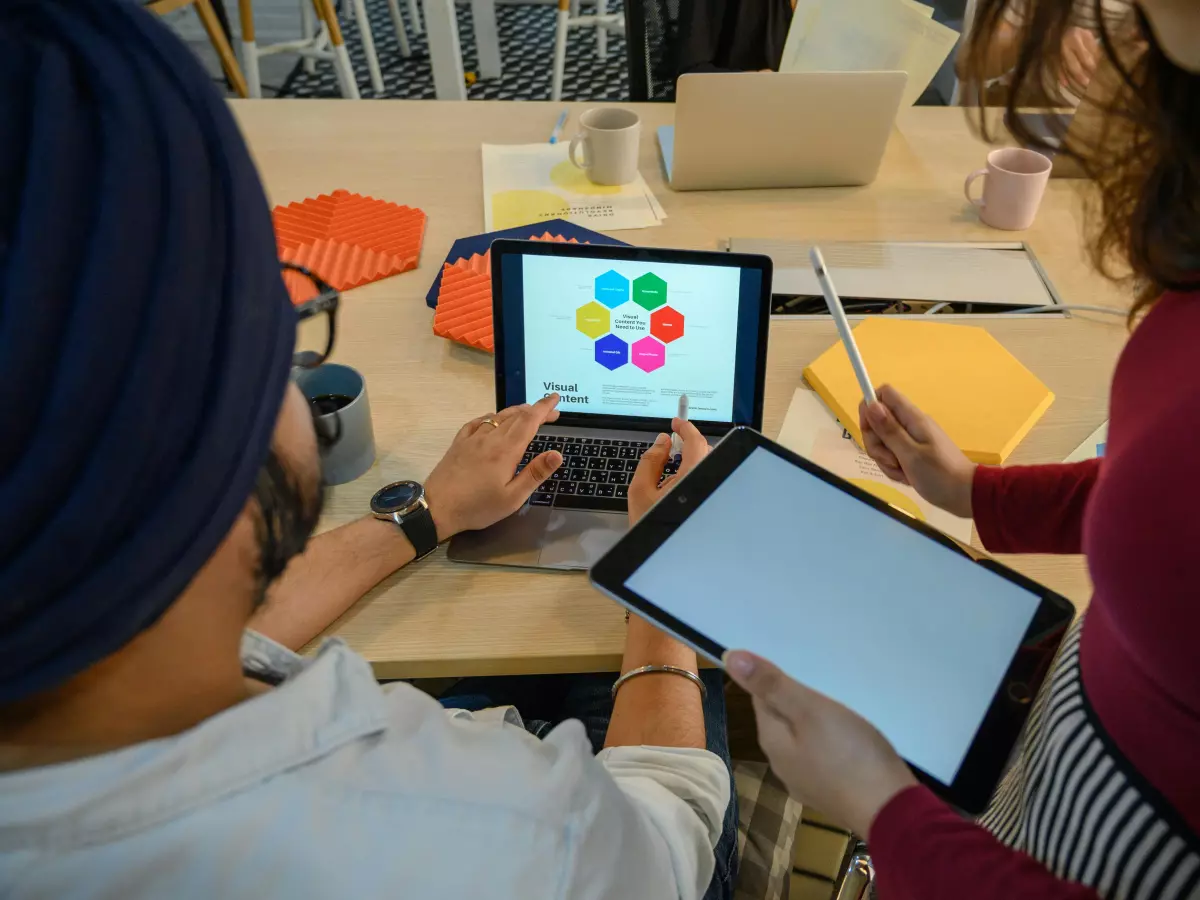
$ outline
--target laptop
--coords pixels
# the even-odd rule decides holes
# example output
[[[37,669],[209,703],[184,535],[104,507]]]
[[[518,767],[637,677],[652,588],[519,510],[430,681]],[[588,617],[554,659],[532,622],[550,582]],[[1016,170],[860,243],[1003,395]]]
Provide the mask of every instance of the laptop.
[[[561,396],[558,421],[544,427],[529,445],[517,472],[539,453],[553,449],[563,454],[564,463],[516,514],[485,530],[460,534],[452,540],[447,554],[453,561],[553,569],[588,569],[628,531],[628,487],[642,455],[676,415],[680,394],[687,394],[691,421],[714,443],[737,425],[761,429],[771,290],[772,260],[760,255],[504,240],[491,245],[496,409],[534,401],[554,391]],[[673,474],[678,463],[671,461],[663,474]]]
[[[684,75],[678,79],[675,125],[659,128],[658,135],[668,182],[675,191],[839,186],[867,184],[875,180],[908,79],[905,72],[870,72],[760,73],[705,73]]]

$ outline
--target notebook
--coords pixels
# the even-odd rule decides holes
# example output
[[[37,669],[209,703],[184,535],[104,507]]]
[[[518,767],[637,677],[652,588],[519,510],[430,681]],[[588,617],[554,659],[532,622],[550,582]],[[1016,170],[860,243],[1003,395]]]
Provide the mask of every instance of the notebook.
[[[1053,393],[982,327],[926,322],[879,316],[867,319],[852,330],[872,383],[893,385],[938,423],[971,460],[982,464],[1001,465],[1054,401]],[[859,445],[863,444],[857,411],[863,397],[844,347],[839,341],[804,370],[804,376]]]
[[[671,182],[674,148],[674,125],[664,125],[657,128],[657,136],[667,181]]]
[[[460,238],[454,241],[443,265],[439,267],[438,272],[426,296],[427,306],[436,309],[445,265],[486,253],[494,240],[501,238],[530,239],[548,232],[567,241],[614,246],[627,246],[627,244],[609,236],[571,223],[562,219],[552,219],[544,222]]]

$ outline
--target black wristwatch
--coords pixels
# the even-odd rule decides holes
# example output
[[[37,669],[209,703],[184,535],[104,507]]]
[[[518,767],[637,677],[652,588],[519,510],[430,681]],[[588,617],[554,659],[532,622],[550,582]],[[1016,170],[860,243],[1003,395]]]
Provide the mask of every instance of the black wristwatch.
[[[415,481],[402,481],[388,485],[376,492],[371,501],[371,511],[376,519],[393,522],[402,530],[414,549],[417,561],[431,554],[438,546],[437,530],[425,498],[423,486]]]

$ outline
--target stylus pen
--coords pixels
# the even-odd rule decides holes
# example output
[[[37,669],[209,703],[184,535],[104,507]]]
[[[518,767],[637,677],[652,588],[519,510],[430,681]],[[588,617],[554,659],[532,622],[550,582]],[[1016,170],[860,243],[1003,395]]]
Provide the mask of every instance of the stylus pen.
[[[689,405],[687,394],[680,394],[678,405],[677,417],[683,421],[688,421]],[[673,433],[671,444],[671,457],[681,456],[683,447],[683,442],[681,437],[677,433]]]
[[[559,116],[550,136],[549,141],[550,144],[556,144],[561,140],[565,124],[569,113],[569,109],[564,109]]]
[[[830,313],[834,321],[867,404],[877,403],[877,398],[861,355],[854,340],[851,329],[841,302],[827,270],[821,252],[815,244],[810,250],[809,256]]]

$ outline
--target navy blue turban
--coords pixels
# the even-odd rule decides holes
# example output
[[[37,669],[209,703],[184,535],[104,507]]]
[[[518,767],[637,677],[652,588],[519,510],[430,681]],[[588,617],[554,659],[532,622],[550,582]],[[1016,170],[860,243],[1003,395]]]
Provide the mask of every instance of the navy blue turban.
[[[268,451],[287,383],[297,319],[281,281],[269,211],[259,179],[235,123],[208,77],[183,44],[149,13],[121,0],[3,0],[0,4],[0,704],[55,686],[123,646],[160,617],[219,546],[248,500]]]

